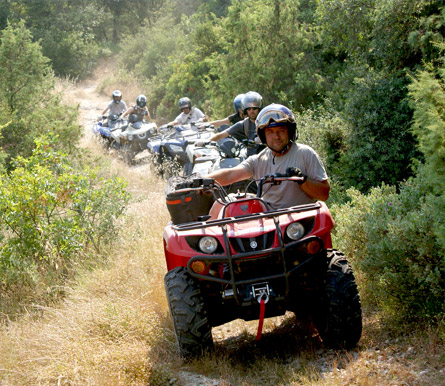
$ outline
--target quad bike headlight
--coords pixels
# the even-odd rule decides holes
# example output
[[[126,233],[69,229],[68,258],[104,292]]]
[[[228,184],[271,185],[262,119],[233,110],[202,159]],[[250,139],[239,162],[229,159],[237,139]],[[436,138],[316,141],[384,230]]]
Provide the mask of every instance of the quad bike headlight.
[[[200,250],[204,253],[210,254],[216,251],[218,244],[217,240],[213,237],[207,236],[205,236],[201,238],[199,242],[199,246]]]
[[[180,146],[176,145],[170,145],[171,150],[175,152],[179,152],[183,150],[184,149]]]
[[[128,137],[127,137],[129,141],[132,141],[133,139],[133,135],[128,135]]]
[[[304,226],[300,223],[298,222],[294,222],[287,227],[286,232],[287,236],[292,240],[296,241],[303,237],[305,230]]]

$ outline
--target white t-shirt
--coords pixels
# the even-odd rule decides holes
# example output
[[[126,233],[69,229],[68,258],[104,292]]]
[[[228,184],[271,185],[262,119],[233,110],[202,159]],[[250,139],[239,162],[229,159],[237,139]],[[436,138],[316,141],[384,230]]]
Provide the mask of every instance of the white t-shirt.
[[[317,153],[309,146],[301,144],[293,143],[290,149],[284,156],[274,157],[271,151],[268,147],[258,154],[251,156],[240,164],[253,175],[254,179],[259,179],[267,175],[271,175],[275,173],[286,173],[287,167],[298,167],[308,178],[320,181],[326,181],[328,177],[324,167]],[[298,183],[290,181],[285,181],[278,185],[267,184],[263,186],[263,194],[262,198],[274,209],[283,208],[315,202],[317,200],[307,195],[300,187]]]
[[[127,109],[126,103],[122,100],[117,103],[115,101],[111,101],[108,105],[108,115],[120,114],[121,113],[125,112]]]
[[[188,114],[184,114],[183,112],[175,118],[175,122],[176,122],[181,125],[184,124],[195,122],[204,117],[205,115],[201,110],[193,106]]]

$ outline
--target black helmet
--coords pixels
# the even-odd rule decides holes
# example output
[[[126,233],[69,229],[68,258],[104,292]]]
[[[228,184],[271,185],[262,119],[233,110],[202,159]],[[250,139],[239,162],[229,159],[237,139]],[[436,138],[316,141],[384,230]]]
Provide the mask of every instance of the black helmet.
[[[147,100],[146,96],[142,94],[138,96],[136,100],[137,106],[141,107],[142,108],[146,106]]]
[[[253,91],[249,91],[242,97],[242,101],[241,102],[244,114],[247,114],[247,108],[251,107],[261,109],[263,104],[262,100],[262,96],[258,93]]]
[[[122,94],[120,90],[114,90],[112,93],[112,98],[114,102],[118,103],[120,102],[122,98]]]
[[[192,106],[191,101],[188,97],[183,97],[179,99],[178,104],[178,105],[181,110],[185,108],[190,108],[190,110]]]
[[[291,110],[284,106],[280,104],[271,104],[262,109],[258,115],[255,122],[256,130],[258,136],[261,140],[262,143],[267,145],[265,135],[265,128],[285,125],[288,129],[289,140],[294,141],[298,136],[297,134],[295,118]]]

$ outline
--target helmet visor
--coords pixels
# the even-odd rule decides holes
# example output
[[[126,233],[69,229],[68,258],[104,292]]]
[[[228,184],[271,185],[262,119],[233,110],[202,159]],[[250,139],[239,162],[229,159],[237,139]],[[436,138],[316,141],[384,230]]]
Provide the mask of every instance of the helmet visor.
[[[256,123],[256,125],[258,129],[262,129],[271,125],[274,123],[276,124],[283,123],[287,123],[294,122],[294,119],[283,112],[284,111],[278,110],[269,110],[257,118]]]

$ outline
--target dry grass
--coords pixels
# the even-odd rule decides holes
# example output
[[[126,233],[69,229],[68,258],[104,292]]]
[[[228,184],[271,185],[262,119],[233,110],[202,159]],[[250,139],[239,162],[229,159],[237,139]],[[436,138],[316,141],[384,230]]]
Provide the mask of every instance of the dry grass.
[[[135,104],[137,96],[141,94],[146,94],[145,90],[141,88],[139,84],[134,81],[134,77],[126,71],[118,68],[117,63],[113,58],[107,58],[101,61],[94,74],[95,79],[100,79],[100,82],[96,90],[110,100],[113,90],[118,89],[122,91],[123,99],[126,103],[128,107]]]
[[[213,329],[216,351],[198,361],[182,364],[177,354],[163,286],[163,277],[166,271],[162,242],[162,231],[169,218],[165,205],[164,182],[152,173],[147,163],[129,167],[115,157],[104,155],[96,143],[87,136],[84,145],[105,173],[118,174],[126,178],[134,198],[122,226],[119,240],[110,252],[108,265],[98,263],[96,269],[80,273],[77,281],[66,288],[67,295],[64,301],[53,307],[31,306],[28,314],[15,321],[0,326],[0,385],[149,385],[153,386],[180,385],[256,386],[263,385],[289,386],[304,385],[358,385],[369,386],[392,385],[445,385],[443,329],[394,330],[373,314],[366,315],[363,336],[357,349],[347,352],[326,350],[308,323],[297,322],[291,314],[266,320],[262,341],[255,341],[257,322],[235,321]],[[83,89],[91,107],[83,110],[81,115],[86,122],[94,109],[107,99],[88,89]],[[72,89],[72,98],[82,98],[82,92]]]
[[[162,225],[168,221],[168,215],[164,204],[160,198],[164,184],[145,170],[132,170],[132,177],[138,180],[146,190],[133,205],[122,228],[118,246],[111,253],[113,261],[110,266],[97,268],[94,272],[85,272],[71,288],[65,301],[58,307],[42,309],[35,305],[42,317],[35,318],[31,312],[20,320],[4,326],[0,332],[0,350],[2,354],[0,362],[0,384],[8,385],[43,384],[96,385],[145,384],[152,364],[163,360],[174,352],[173,338],[168,327],[167,308],[163,287],[163,276],[165,268],[162,246]],[[139,189],[133,189],[137,196]]]

